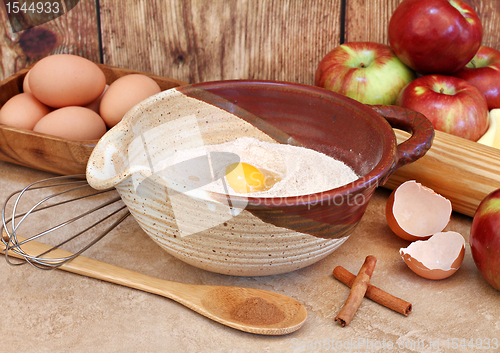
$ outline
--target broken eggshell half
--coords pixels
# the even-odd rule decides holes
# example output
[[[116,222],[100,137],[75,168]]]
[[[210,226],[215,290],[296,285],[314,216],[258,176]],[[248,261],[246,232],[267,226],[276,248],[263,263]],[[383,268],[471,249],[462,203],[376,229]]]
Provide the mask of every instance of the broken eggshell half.
[[[424,240],[428,239],[434,234],[443,231],[449,222],[452,212],[452,206],[450,201],[444,197],[436,193],[431,189],[413,180],[405,182],[393,191],[389,197],[386,206],[386,218],[389,226],[394,233],[405,240],[411,241]]]
[[[458,270],[464,258],[465,250],[465,239],[460,233],[449,231],[447,232],[440,232],[435,234],[427,240],[420,240],[412,243],[406,248],[400,248],[400,254],[404,261],[411,270],[418,275],[425,278],[435,280],[443,279],[451,276]]]

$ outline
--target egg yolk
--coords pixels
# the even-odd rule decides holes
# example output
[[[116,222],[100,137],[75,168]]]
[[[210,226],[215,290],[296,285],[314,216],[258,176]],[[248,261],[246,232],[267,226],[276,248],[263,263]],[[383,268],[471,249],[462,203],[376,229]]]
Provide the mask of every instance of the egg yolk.
[[[264,174],[259,169],[252,165],[244,162],[234,163],[230,165],[226,168],[226,178],[228,183],[235,192],[240,193],[252,193],[266,190],[270,187],[266,187],[266,178]]]

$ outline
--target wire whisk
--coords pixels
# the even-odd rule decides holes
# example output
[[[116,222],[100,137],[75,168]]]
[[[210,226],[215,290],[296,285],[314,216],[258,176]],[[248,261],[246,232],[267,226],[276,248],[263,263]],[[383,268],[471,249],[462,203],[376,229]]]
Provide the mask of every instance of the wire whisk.
[[[88,249],[100,240],[130,215],[128,208],[124,205],[115,189],[102,190],[98,191],[89,186],[84,175],[72,175],[55,177],[37,181],[20,190],[14,192],[7,197],[2,210],[2,234],[1,239],[4,246],[5,259],[11,265],[20,265],[28,263],[40,269],[47,270],[55,269],[68,262]],[[69,219],[61,221],[55,225],[38,231],[26,237],[27,229],[31,228],[28,221],[35,213],[48,212],[38,223],[39,225],[58,217],[57,209],[75,201],[81,203],[85,199],[95,199],[100,202],[96,205],[95,200],[90,203],[89,209]],[[22,248],[23,244],[62,230],[73,223],[77,230],[62,240],[57,240],[50,250],[35,256],[28,255]],[[61,258],[50,257],[50,252],[82,237],[84,244],[70,256]],[[30,199],[33,192],[42,193],[43,196],[31,201],[33,205],[23,212],[19,212],[19,208],[23,207],[26,202],[22,199]],[[103,222],[112,222],[103,230],[96,230]],[[13,258],[12,253],[20,255],[22,259]],[[10,217],[6,216],[10,207],[12,208]],[[53,189],[48,195],[43,194]],[[72,209],[66,208],[66,213]]]

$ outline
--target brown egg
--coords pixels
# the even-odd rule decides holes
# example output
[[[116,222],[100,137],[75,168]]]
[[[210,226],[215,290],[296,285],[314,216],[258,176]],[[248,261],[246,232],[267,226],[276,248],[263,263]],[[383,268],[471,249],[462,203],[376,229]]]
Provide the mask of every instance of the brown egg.
[[[100,113],[99,108],[100,110],[100,104],[102,100],[102,98],[109,87],[109,85],[106,85],[104,90],[100,96],[92,102],[84,106],[94,111],[98,114]]]
[[[402,184],[392,192],[386,204],[386,218],[389,226],[394,233],[403,239],[411,241],[428,239],[434,234],[443,230],[449,223],[452,211],[452,206],[450,201],[442,196],[434,192],[433,190],[411,180]]]
[[[23,92],[26,93],[31,93],[31,90],[29,86],[29,77],[30,71],[28,71],[25,76],[23,82]]]
[[[131,74],[122,77],[113,82],[109,87],[102,99],[100,106],[100,114],[107,126],[111,128],[118,123],[122,119],[126,112],[138,103],[151,96],[162,91],[158,85],[154,80],[147,76],[139,74]]]
[[[58,109],[48,114],[39,121],[34,127],[34,131],[68,139],[75,140],[93,140],[101,138],[106,132],[106,125],[100,116],[90,109],[78,106],[71,106]]]
[[[32,130],[40,119],[52,111],[52,109],[39,101],[30,93],[21,93],[12,97],[4,104],[0,110],[0,124],[4,124],[13,127]]]
[[[55,108],[70,106],[83,106],[89,104],[100,96],[104,90],[106,83],[106,78],[102,71],[96,64],[89,60],[79,56],[67,54],[58,54],[46,57],[37,62],[30,71],[29,84],[31,91],[42,103]]]
[[[400,249],[400,253],[403,259],[409,268],[418,275],[428,279],[437,280],[446,278],[454,274],[459,268],[464,258],[465,250],[465,241],[462,235],[456,232],[451,231],[447,232],[438,232],[427,240],[422,240],[411,243],[407,248]]]

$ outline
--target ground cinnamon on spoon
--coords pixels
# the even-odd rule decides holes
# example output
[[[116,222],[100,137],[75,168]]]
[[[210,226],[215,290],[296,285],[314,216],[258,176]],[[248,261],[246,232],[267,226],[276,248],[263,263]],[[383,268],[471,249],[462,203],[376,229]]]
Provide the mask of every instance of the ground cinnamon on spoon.
[[[267,302],[267,301],[259,297],[251,297],[253,298],[248,298],[232,312],[231,317],[234,319],[247,324],[264,325],[269,325],[277,323],[285,319],[285,315],[275,304]]]

